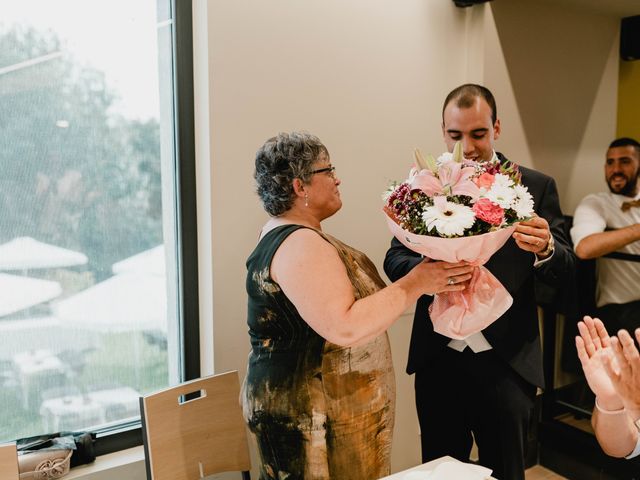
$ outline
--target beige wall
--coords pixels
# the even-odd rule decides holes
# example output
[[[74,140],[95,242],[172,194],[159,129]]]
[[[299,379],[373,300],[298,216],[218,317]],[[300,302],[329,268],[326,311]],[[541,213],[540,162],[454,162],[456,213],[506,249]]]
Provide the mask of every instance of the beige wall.
[[[246,330],[245,259],[254,247],[260,227],[266,218],[253,191],[253,154],[265,139],[280,131],[303,129],[316,134],[327,144],[342,182],[343,209],[323,229],[367,253],[380,269],[389,238],[380,209],[380,195],[389,180],[405,178],[414,146],[437,154],[444,148],[439,130],[441,103],[448,90],[466,81],[482,82],[495,91],[504,132],[497,146],[514,160],[556,176],[561,190],[563,207],[570,213],[584,193],[604,187],[600,179],[602,150],[615,130],[617,20],[522,0],[498,1],[468,9],[455,9],[453,2],[441,0],[322,0],[272,0],[265,2],[242,0],[196,0],[194,4],[196,64],[196,98],[200,255],[204,371],[245,370],[248,341]],[[396,371],[398,395],[397,421],[392,463],[395,470],[419,463],[419,443],[411,379],[404,373],[411,318],[409,312],[390,331]]]
[[[245,369],[249,344],[246,329],[245,263],[266,217],[253,190],[253,157],[262,142],[279,131],[303,129],[318,135],[327,145],[342,182],[343,209],[323,227],[326,231],[366,252],[382,271],[382,261],[390,239],[381,210],[381,195],[389,180],[406,178],[415,146],[437,153],[445,149],[440,137],[439,116],[442,100],[451,87],[465,79],[465,12],[442,1],[406,0],[392,4],[386,0],[320,1],[271,0],[267,2],[229,0],[209,2],[206,6],[208,33],[208,70],[201,67],[199,81],[208,81],[208,93],[209,117],[200,110],[201,121],[209,121],[210,144],[200,149],[210,152],[212,239],[214,346],[215,370]],[[391,332],[398,384],[398,412],[394,467],[403,468],[419,461],[419,445],[410,378],[404,373],[411,316],[407,316]]]
[[[547,173],[556,179],[564,213],[572,215],[579,201],[588,193],[606,189],[603,174],[604,152],[615,134],[618,69],[619,18],[590,12],[577,6],[564,6],[555,2],[521,0],[493,1],[485,19],[485,84],[494,91],[499,103],[499,115],[502,119],[503,136],[498,145],[513,160]]]

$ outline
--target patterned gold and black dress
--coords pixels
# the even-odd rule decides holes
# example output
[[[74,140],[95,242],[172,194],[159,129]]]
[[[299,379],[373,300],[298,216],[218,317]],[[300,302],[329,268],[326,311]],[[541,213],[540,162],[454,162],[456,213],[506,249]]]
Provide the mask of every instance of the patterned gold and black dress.
[[[389,342],[386,333],[361,346],[345,348],[328,342],[309,327],[277,284],[270,278],[270,265],[275,252],[288,235],[300,228],[308,228],[298,225],[282,225],[268,232],[261,240],[247,261],[248,323],[252,347],[243,392],[243,406],[245,418],[256,438],[261,460],[261,479],[306,479],[372,480],[388,475],[395,404],[395,384]],[[330,236],[317,232],[337,249],[349,275],[356,299],[363,298],[385,286],[372,263],[366,256]]]

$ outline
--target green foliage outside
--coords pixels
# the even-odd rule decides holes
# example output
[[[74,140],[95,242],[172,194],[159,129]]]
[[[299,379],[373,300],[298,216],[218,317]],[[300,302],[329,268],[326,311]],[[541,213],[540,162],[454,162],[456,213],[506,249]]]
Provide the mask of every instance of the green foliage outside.
[[[159,124],[157,120],[133,121],[113,114],[110,109],[116,97],[109,91],[102,72],[78,65],[62,53],[59,39],[35,31],[14,29],[0,33],[0,69],[38,58],[40,62],[0,75],[0,207],[0,243],[19,236],[30,236],[39,240],[86,253],[90,260],[89,268],[98,280],[110,275],[111,265],[116,261],[162,243]]]

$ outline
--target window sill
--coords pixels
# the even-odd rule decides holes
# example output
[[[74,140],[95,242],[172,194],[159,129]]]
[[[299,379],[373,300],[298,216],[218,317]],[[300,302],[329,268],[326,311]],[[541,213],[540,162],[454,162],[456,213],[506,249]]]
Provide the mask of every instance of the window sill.
[[[65,476],[65,480],[111,480],[115,478],[122,480],[145,480],[146,476],[143,445],[136,447],[105,455],[99,456],[93,463],[72,468],[69,474]]]

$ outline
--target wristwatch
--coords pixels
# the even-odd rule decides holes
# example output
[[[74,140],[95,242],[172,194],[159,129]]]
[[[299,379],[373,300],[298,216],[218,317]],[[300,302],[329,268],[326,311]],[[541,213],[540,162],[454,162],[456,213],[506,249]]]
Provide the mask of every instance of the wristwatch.
[[[548,243],[546,249],[538,253],[539,256],[547,257],[549,255],[554,251],[555,245],[554,239],[553,235],[550,235]]]

